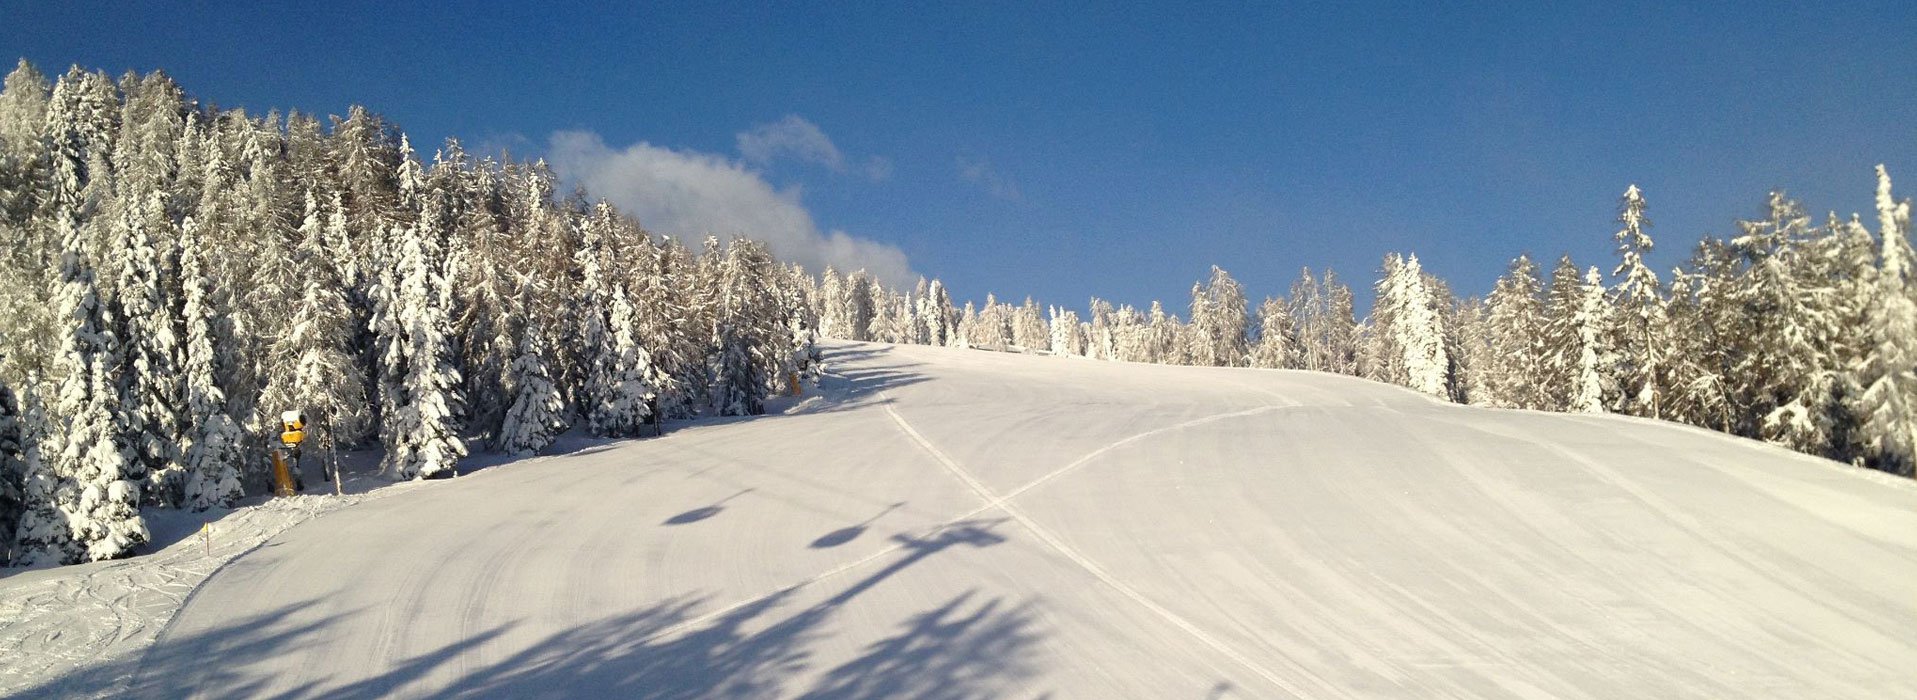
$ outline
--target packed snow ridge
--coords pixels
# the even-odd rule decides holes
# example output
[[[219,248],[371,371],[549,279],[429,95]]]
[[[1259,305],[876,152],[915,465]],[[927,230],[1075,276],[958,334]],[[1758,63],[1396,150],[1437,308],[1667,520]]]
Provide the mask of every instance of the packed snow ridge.
[[[1141,365],[915,346],[834,342],[821,388],[764,416],[688,423],[657,439],[603,442],[395,493],[291,528],[206,578],[145,653],[34,679],[7,692],[26,696],[961,697],[1917,697],[1907,661],[1917,655],[1917,490],[1909,481],[1703,430],[1634,418],[1488,409],[1449,404],[1397,387],[1328,373]]]

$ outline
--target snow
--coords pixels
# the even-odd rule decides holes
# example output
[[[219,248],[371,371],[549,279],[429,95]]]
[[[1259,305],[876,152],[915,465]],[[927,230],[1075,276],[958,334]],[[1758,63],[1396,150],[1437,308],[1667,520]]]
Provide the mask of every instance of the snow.
[[[3,694],[62,696],[933,697],[1917,697],[1907,661],[1917,653],[1917,485],[1711,432],[1642,419],[1486,409],[1445,404],[1405,389],[1325,373],[1142,365],[926,347],[830,342],[821,392],[769,403],[767,416],[678,423],[663,439],[557,443],[556,454],[396,489],[323,519],[286,512],[327,498],[276,500],[223,518],[266,542],[219,535],[212,560],[189,537],[150,557],[14,575],[0,583],[0,619],[46,617],[38,629],[7,622]],[[108,641],[67,646],[66,634]]]
[[[312,518],[413,487],[415,482],[396,484],[367,473],[344,481],[345,496],[331,496],[331,484],[314,481],[309,473],[309,495],[266,500],[233,509],[216,508],[200,512],[185,510],[147,510],[144,517],[155,543],[166,543],[159,551],[132,558],[52,568],[0,570],[10,575],[0,579],[0,657],[9,661],[0,667],[0,696],[70,694],[84,687],[101,696],[129,682],[139,657],[200,583],[232,559],[255,549],[288,528]]]

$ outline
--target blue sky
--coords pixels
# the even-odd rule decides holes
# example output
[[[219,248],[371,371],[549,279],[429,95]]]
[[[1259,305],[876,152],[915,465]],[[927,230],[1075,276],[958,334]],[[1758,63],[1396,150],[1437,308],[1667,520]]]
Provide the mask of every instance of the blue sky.
[[[645,224],[793,227],[788,245],[813,245],[843,231],[831,254],[942,276],[957,294],[981,299],[987,291],[1082,307],[1091,294],[1140,305],[1160,297],[1182,312],[1190,284],[1219,263],[1259,296],[1284,290],[1301,266],[1333,267],[1352,283],[1369,284],[1383,252],[1414,252],[1462,293],[1482,293],[1519,251],[1610,267],[1616,198],[1633,181],[1646,190],[1663,270],[1679,262],[1702,233],[1729,233],[1734,217],[1755,215],[1766,191],[1783,187],[1818,213],[1868,210],[1876,162],[1917,187],[1917,14],[1905,3],[1513,3],[1432,10],[1433,3],[1338,3],[1338,10],[1265,3],[1130,5],[940,3],[582,6],[330,2],[179,9],[156,3],[128,9],[55,2],[9,8],[0,46],[55,73],[71,62],[112,71],[166,69],[199,98],[222,105],[338,113],[359,102],[401,124],[424,151],[449,134],[475,146],[552,156],[573,174],[635,204]]]

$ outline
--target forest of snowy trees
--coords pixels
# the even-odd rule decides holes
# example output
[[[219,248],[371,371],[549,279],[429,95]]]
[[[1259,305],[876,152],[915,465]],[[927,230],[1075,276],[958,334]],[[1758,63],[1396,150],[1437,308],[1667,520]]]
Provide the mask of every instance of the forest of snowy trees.
[[[817,368],[810,282],[750,239],[692,247],[651,236],[606,203],[555,195],[555,178],[543,164],[472,159],[450,140],[424,160],[395,128],[360,107],[325,122],[309,114],[253,114],[196,103],[164,74],[111,76],[74,68],[52,82],[22,60],[0,90],[0,403],[0,564],[68,563],[126,556],[149,539],[141,509],[219,507],[266,486],[266,455],[282,410],[302,410],[311,418],[310,445],[381,448],[386,473],[396,478],[447,477],[474,448],[521,454],[540,450],[573,425],[600,436],[636,435],[655,404],[665,418],[761,413],[768,394]]]
[[[922,283],[908,293],[885,289],[863,274],[826,271],[817,294],[822,333],[839,338],[1026,351],[1134,362],[1316,370],[1354,375],[1400,385],[1461,404],[1567,412],[1610,412],[1676,421],[1767,441],[1806,453],[1911,477],[1917,458],[1917,287],[1913,287],[1908,203],[1894,200],[1888,172],[1877,168],[1876,233],[1855,216],[1814,223],[1799,203],[1773,192],[1731,240],[1703,239],[1687,263],[1662,277],[1644,261],[1652,246],[1644,196],[1634,185],[1623,194],[1615,237],[1618,260],[1608,275],[1562,256],[1545,279],[1537,262],[1520,255],[1486,298],[1461,299],[1414,256],[1386,255],[1369,317],[1355,317],[1352,291],[1328,270],[1315,278],[1308,268],[1285,295],[1251,306],[1238,283],[1219,267],[1192,288],[1188,319],[1168,314],[1158,301],[1146,312],[1093,297],[1086,320],[1070,309],[1000,302],[994,295],[958,310],[939,283]]]
[[[1331,271],[1305,271],[1286,293],[1255,304],[1222,268],[1192,287],[1187,316],[1092,299],[1088,311],[987,299],[958,306],[938,279],[890,290],[865,272],[808,274],[744,238],[692,247],[650,234],[606,203],[556,194],[556,178],[543,164],[470,157],[451,139],[424,159],[398,130],[360,107],[325,121],[302,113],[256,116],[194,102],[165,74],[110,76],[74,68],[52,81],[22,61],[0,89],[0,414],[0,563],[67,563],[127,556],[147,541],[142,509],[221,507],[267,486],[266,458],[281,410],[304,410],[317,445],[381,450],[386,474],[401,479],[449,476],[472,449],[529,455],[573,428],[601,436],[635,436],[648,419],[757,414],[791,376],[816,376],[821,367],[813,337],[1037,352],[1117,361],[1312,370],[1368,377],[1464,404],[1551,411],[1614,412],[1689,423],[1909,477],[1917,463],[1917,289],[1913,289],[1908,203],[1894,200],[1888,173],[1878,168],[1875,231],[1855,216],[1815,223],[1798,203],[1774,192],[1730,240],[1703,239],[1686,264],[1662,276],[1644,262],[1652,246],[1644,196],[1635,186],[1623,194],[1615,237],[1619,258],[1608,274],[1561,257],[1546,277],[1536,261],[1520,255],[1486,298],[1461,299],[1413,255],[1385,255],[1370,314],[1358,317],[1352,290]]]

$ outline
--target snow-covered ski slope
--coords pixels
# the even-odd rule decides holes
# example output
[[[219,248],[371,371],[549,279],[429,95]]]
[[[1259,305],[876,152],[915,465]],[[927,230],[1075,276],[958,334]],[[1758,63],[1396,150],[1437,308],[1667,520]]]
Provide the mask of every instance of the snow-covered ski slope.
[[[1917,697],[1917,488],[1754,443],[1647,421],[1478,409],[1440,404],[1398,388],[1317,373],[1161,367],[932,348],[838,344],[820,393],[780,415],[683,427],[660,439],[610,443],[572,454],[507,465],[343,510],[296,527],[211,577],[193,595],[136,671],[133,692],[145,696],[843,697],[1196,698],[1219,697]]]

